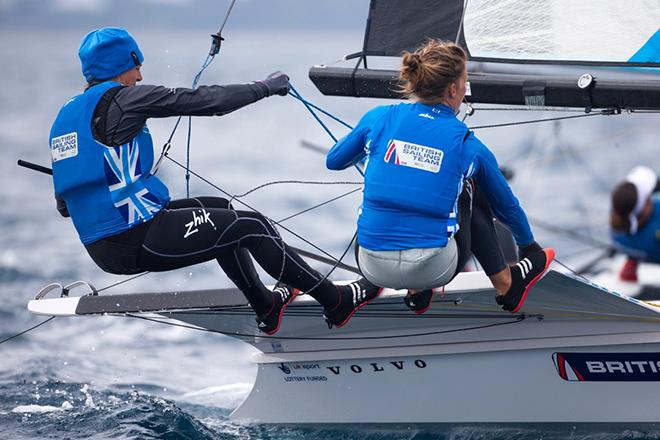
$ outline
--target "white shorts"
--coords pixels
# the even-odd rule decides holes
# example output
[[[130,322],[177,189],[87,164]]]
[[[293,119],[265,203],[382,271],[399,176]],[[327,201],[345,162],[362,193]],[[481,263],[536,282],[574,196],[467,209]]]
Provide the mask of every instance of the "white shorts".
[[[360,247],[358,253],[358,260],[359,266],[365,278],[377,286],[395,289],[410,289],[421,290],[443,286],[451,280],[456,272],[458,261],[458,253],[455,241],[452,237],[446,246],[441,248],[425,248],[388,251],[374,251]]]

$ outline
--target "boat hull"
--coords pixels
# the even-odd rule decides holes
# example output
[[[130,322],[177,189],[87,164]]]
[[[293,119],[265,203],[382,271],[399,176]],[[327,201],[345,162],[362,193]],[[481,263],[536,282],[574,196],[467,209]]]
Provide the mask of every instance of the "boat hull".
[[[259,423],[285,423],[344,424],[348,423],[451,424],[599,423],[654,423],[660,420],[660,377],[653,375],[655,380],[622,380],[622,373],[608,381],[596,380],[581,381],[569,376],[563,379],[557,364],[557,353],[582,353],[596,356],[608,354],[604,359],[635,354],[641,359],[660,355],[660,343],[634,345],[516,350],[507,350],[492,352],[380,357],[322,361],[259,363],[257,381],[250,394],[230,418],[236,421]]]

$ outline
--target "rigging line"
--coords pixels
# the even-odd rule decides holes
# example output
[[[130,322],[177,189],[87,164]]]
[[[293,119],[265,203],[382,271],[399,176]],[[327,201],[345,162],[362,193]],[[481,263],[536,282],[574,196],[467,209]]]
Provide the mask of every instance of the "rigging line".
[[[212,40],[211,47],[201,68],[194,77],[192,85],[192,89],[195,89],[204,71],[210,66],[220,49],[221,43],[224,39],[221,34],[226,24],[235,4],[236,0],[233,0],[229,6],[219,30],[216,34],[211,34]],[[173,137],[179,126],[182,116],[179,116],[172,130],[168,139],[162,148],[160,157],[157,161],[153,171],[151,174],[156,174],[164,156],[166,156],[170,148]],[[189,163],[189,155],[191,132],[191,117],[188,117],[189,121],[189,126],[187,141],[187,160]],[[186,181],[186,187],[187,195],[189,198],[189,175],[187,172]]]
[[[282,184],[296,184],[319,185],[363,185],[363,182],[359,181],[314,181],[292,180],[281,180],[275,181],[268,182],[251,189],[245,193],[233,195],[233,199],[241,198],[246,196],[260,189],[270,186]]]
[[[224,19],[218,32],[217,34],[219,37],[224,29],[224,28],[227,23],[229,17],[236,2],[236,0],[232,0],[232,1],[228,9]]]
[[[502,127],[522,125],[529,124],[562,120],[574,119],[595,116],[600,116],[611,115],[615,114],[608,110],[606,110],[596,113],[590,113],[578,115],[561,117],[547,118],[532,120],[498,124],[486,125],[479,126],[469,127],[470,130],[474,130],[481,129]]]
[[[101,292],[117,286],[128,282],[148,274],[152,272],[146,271],[136,275],[117,282],[109,285],[105,287],[98,289],[97,292]]]
[[[582,266],[573,271],[578,275],[582,275],[591,272],[594,267],[603,260],[611,257],[617,252],[613,248],[609,250],[606,250],[590,261],[586,263],[582,264]]]
[[[310,241],[301,236],[285,226],[278,222],[273,220],[274,223],[304,242],[311,246],[318,251],[322,253],[331,259],[336,260],[334,256],[327,252]],[[191,170],[191,174],[193,175],[230,198],[233,196],[227,192],[207,179],[195,172]],[[237,198],[237,202],[243,205],[249,209],[255,212],[260,212],[245,202]],[[180,167],[185,169],[184,165],[183,165],[168,155],[167,158],[174,163]]]
[[[222,334],[227,336],[238,337],[283,340],[311,340],[320,341],[379,340],[396,339],[444,334],[483,329],[493,327],[519,323],[525,320],[527,316],[523,314],[512,316],[515,320],[504,322],[493,323],[476,326],[454,329],[398,335],[372,336],[340,337],[297,337],[275,336],[260,335],[232,332],[227,332],[198,327],[190,325],[169,322],[149,317],[130,314],[115,315],[114,316],[135,318],[149,321],[161,324],[185,328],[212,333]]]
[[[314,290],[318,287],[325,281],[326,281],[331,274],[341,265],[343,264],[342,261],[350,249],[357,236],[357,230],[356,230],[348,245],[342,254],[336,262],[328,272],[328,273],[323,276],[313,287],[305,291],[301,291],[301,294],[306,294]]]
[[[616,148],[616,144],[615,140],[625,136],[632,132],[636,132],[640,129],[637,125],[619,130],[615,132],[596,137],[588,141],[582,141],[577,144],[571,144],[571,149],[579,149],[580,152],[584,153],[597,148],[602,151],[604,142],[608,144],[612,143],[615,145],[607,145],[607,146]],[[547,159],[543,158],[529,159],[525,160],[525,164],[528,166],[537,164],[542,162],[549,163],[555,163],[559,160],[556,154]],[[514,162],[520,157],[520,154],[516,154],[512,157],[505,161],[509,163]],[[536,143],[532,143],[532,148],[535,148]],[[557,139],[554,137],[553,142]]]
[[[400,310],[397,312],[390,312],[377,310],[372,312],[371,308],[377,304],[370,304],[370,308],[361,309],[360,316],[364,318],[381,318],[385,317],[389,318],[410,319],[436,319],[434,320],[443,319],[503,319],[510,320],[512,316],[500,314],[466,314],[439,313],[418,315],[413,314],[408,310]],[[246,308],[241,310],[231,309],[223,309],[204,311],[186,311],[186,314],[205,316],[250,316],[254,315],[254,310]],[[295,306],[286,308],[286,316],[305,317],[316,317],[320,316],[319,311],[303,310],[295,310]],[[170,316],[170,319],[178,319],[176,318]],[[318,307],[317,303],[314,307]],[[394,305],[392,303],[387,305]]]
[[[247,312],[254,313],[249,303],[239,304],[211,307],[202,310],[191,309],[185,313],[198,314],[210,314],[227,311]],[[361,309],[361,312],[368,314],[373,310],[382,312],[384,307],[395,306],[402,306],[403,295],[399,296],[387,297],[380,296],[378,302],[371,303],[367,309]],[[309,301],[309,303],[298,303],[297,301],[292,305],[293,309],[287,309],[287,314],[289,314],[289,310],[303,310],[320,307],[320,303],[313,301]],[[458,305],[456,299],[434,299],[431,303],[436,304]],[[410,317],[423,319],[426,316],[435,316],[437,312],[428,312],[423,315],[410,314]],[[495,315],[493,311],[490,315],[486,316],[479,315],[473,317],[500,317],[503,315],[499,313]],[[402,310],[408,313],[408,309]],[[509,316],[507,313],[503,316]]]
[[[357,188],[347,192],[335,197],[313,206],[293,214],[286,217],[282,219],[278,220],[278,222],[283,222],[318,208],[335,201],[345,197],[349,195],[362,190],[362,188]]]
[[[474,107],[474,110],[485,111],[530,111],[553,112],[563,112],[580,113],[584,113],[584,109],[573,109],[554,107]]]
[[[555,258],[554,261],[558,263],[559,265],[563,267],[576,276],[590,284],[593,283],[587,277],[570,267],[566,264],[559,260],[559,259]]]
[[[20,336],[29,332],[49,322],[55,318],[57,316],[52,316],[38,324],[35,325],[25,330],[14,335],[4,339],[0,341],[0,344],[2,344]]]
[[[338,140],[329,129],[325,123],[318,116],[311,107],[306,100],[303,99],[299,92],[295,89],[291,83],[289,83],[290,92],[293,96],[298,98],[312,115],[336,144]],[[357,164],[353,164],[354,168],[364,177],[364,172]]]
[[[536,218],[527,216],[533,225],[545,230],[569,236],[583,242],[596,248],[605,249],[607,250],[612,249],[612,245],[608,242],[603,241],[570,229],[557,226]]]
[[[324,263],[330,265],[337,264],[337,267],[347,271],[352,272],[358,275],[362,276],[361,271],[356,267],[339,261],[338,263],[336,258],[327,258],[308,251],[291,246],[287,246],[302,256],[307,257],[313,260]]]
[[[306,100],[302,98],[302,97],[293,86],[289,82],[289,87],[290,89],[289,94],[294,97],[300,100],[307,109],[322,127],[335,143],[338,141],[338,140],[330,130],[327,126],[318,116],[313,110]]]
[[[349,129],[353,129],[354,127],[342,120],[336,116],[321,108],[308,101],[298,94],[298,92],[289,91],[289,95],[300,101],[304,104],[318,111],[339,123]]]

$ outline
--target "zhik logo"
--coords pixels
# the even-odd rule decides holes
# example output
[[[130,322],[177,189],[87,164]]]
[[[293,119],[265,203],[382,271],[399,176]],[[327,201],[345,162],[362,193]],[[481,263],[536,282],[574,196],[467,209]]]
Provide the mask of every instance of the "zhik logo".
[[[187,238],[191,235],[198,232],[199,230],[198,226],[208,223],[215,229],[215,223],[211,220],[209,212],[202,208],[197,214],[194,210],[192,213],[193,220],[185,224],[186,229],[187,228],[186,232],[182,238]]]

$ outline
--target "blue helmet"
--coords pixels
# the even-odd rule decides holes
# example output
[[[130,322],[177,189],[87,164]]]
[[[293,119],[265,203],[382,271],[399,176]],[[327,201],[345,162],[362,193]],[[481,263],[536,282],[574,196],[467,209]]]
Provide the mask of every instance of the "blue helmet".
[[[102,28],[90,32],[83,38],[79,50],[79,56],[82,66],[82,72],[88,82],[95,80],[106,80],[114,77],[141,64],[144,58],[136,42],[130,34],[124,28]]]

